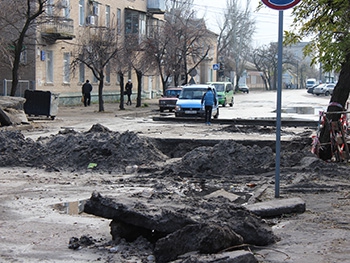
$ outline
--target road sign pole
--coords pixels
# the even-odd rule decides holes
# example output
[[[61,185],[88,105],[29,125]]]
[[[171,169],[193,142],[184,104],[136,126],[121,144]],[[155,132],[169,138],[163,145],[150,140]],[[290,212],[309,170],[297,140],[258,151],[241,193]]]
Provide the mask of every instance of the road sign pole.
[[[282,68],[283,46],[283,11],[279,11],[279,19],[278,42],[278,59],[277,70],[278,74],[277,93],[277,107],[276,114],[277,112],[276,121],[276,144],[275,177],[275,197],[278,198],[280,194],[280,161],[281,141],[280,143],[281,137],[281,118],[282,84]]]

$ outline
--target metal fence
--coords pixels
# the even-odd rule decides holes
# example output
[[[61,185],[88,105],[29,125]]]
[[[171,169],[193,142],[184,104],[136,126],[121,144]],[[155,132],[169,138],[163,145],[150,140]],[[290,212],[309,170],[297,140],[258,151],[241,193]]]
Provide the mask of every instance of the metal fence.
[[[30,82],[29,80],[19,80],[19,81],[15,95],[17,97],[24,97],[24,93],[26,89],[33,90],[31,87]],[[0,87],[0,95],[5,96],[9,96],[11,92],[12,82],[12,80],[9,80],[5,79],[4,78],[2,87]]]

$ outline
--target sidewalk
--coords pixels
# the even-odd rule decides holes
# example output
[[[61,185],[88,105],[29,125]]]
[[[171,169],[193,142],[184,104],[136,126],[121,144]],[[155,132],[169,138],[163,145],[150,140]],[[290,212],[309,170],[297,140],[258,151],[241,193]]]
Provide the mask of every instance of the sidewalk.
[[[158,99],[143,99],[141,102],[141,107],[136,107],[136,101],[133,101],[133,105],[124,105],[124,110],[119,109],[119,103],[104,103],[104,112],[99,112],[99,103],[94,103],[89,106],[85,107],[83,104],[75,106],[59,106],[58,111],[57,118],[68,118],[74,116],[82,116],[91,115],[89,116],[99,115],[102,117],[108,117],[106,116],[115,117],[127,116],[134,117],[139,117],[150,114],[150,112],[157,112],[159,109],[158,103]]]

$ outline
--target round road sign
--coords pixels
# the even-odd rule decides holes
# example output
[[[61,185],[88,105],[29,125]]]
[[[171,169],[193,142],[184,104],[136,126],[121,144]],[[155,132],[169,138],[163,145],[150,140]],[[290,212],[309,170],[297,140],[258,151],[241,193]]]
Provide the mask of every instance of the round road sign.
[[[263,3],[267,6],[273,9],[280,10],[285,10],[295,6],[297,4],[302,0],[262,0]]]

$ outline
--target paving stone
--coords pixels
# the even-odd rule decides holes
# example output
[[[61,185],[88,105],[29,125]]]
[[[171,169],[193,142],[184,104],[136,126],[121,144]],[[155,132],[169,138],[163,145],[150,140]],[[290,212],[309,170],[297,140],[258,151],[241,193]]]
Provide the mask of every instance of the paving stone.
[[[305,212],[306,206],[304,201],[300,198],[290,198],[286,199],[277,199],[269,201],[263,202],[247,205],[245,206],[248,210],[257,215],[264,218],[269,217],[276,217],[284,214],[297,213],[301,213]]]

